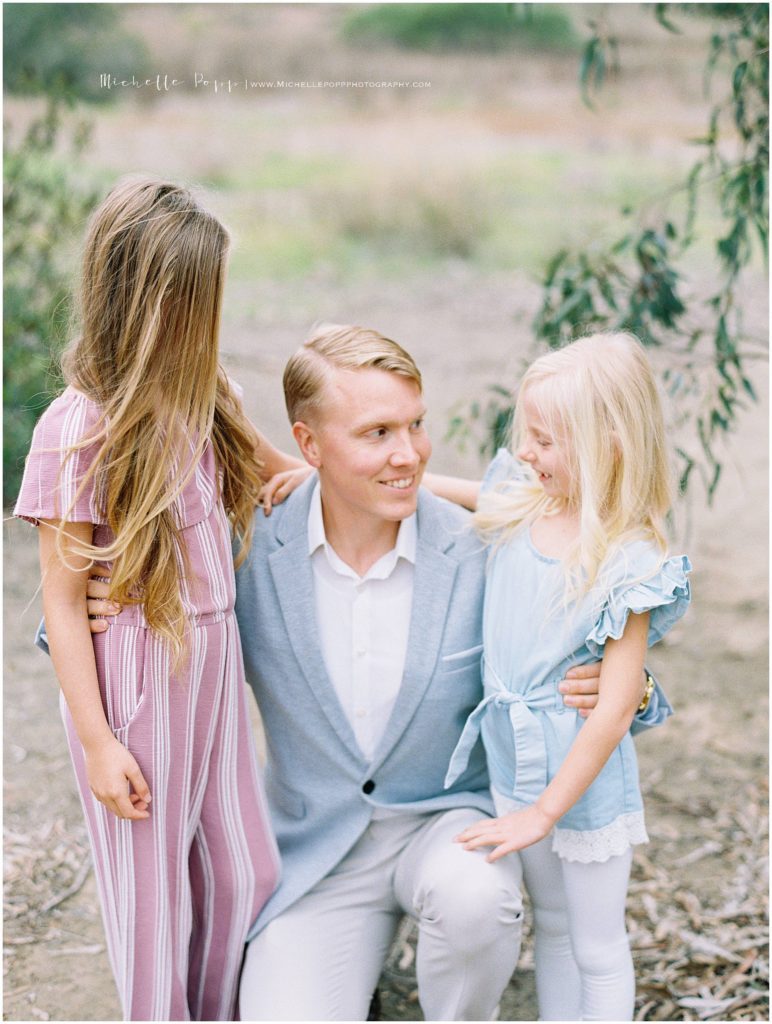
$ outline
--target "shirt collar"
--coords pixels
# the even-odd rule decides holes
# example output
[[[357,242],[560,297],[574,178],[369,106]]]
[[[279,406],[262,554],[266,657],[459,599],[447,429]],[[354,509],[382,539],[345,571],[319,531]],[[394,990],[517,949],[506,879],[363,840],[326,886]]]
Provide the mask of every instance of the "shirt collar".
[[[375,563],[362,578],[340,558],[329,544],[325,536],[322,508],[320,483],[317,481],[312,495],[308,515],[308,552],[311,557],[322,547],[331,567],[340,574],[358,579],[385,579],[393,572],[400,557],[414,565],[416,558],[417,536],[417,517],[415,512],[400,523],[395,546]]]

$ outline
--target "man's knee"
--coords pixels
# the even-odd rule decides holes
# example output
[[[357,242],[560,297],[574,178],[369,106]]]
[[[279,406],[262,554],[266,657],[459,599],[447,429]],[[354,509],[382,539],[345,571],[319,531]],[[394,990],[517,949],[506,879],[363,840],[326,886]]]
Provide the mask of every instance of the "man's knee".
[[[484,947],[490,942],[509,933],[519,935],[523,911],[519,872],[514,866],[500,862],[488,864],[480,854],[468,853],[469,862],[461,865],[448,863],[440,865],[429,876],[416,894],[414,904],[415,913],[421,922],[434,924],[442,929],[449,942],[457,941],[467,948],[477,945]]]

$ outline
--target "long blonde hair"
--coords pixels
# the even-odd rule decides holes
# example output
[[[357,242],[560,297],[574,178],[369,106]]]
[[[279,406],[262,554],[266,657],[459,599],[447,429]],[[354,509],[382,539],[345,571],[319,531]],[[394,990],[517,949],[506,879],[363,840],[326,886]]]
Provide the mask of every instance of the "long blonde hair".
[[[193,473],[209,440],[222,476],[222,499],[240,543],[240,561],[246,556],[251,538],[253,513],[261,483],[257,455],[258,436],[244,415],[218,359],[220,315],[229,237],[224,227],[182,186],[151,178],[131,178],[118,184],[91,216],[85,241],[80,299],[81,330],[62,355],[65,380],[98,404],[102,414],[94,430],[69,451],[98,443],[97,454],[80,483],[74,502],[93,479],[115,542],[106,547],[80,545],[76,553],[90,559],[112,561],[110,596],[124,605],[142,602],[148,625],[169,642],[177,659],[182,653],[186,628],[180,577],[189,571],[184,545],[180,545],[172,504]],[[62,551],[63,529],[60,525],[58,543]]]
[[[513,422],[511,450],[516,451],[524,439],[524,395],[530,395],[567,462],[580,514],[579,536],[563,560],[567,577],[566,600],[579,598],[595,586],[608,559],[625,542],[637,537],[655,542],[664,557],[667,547],[665,519],[672,503],[672,485],[661,404],[652,369],[642,345],[629,333],[608,333],[589,336],[538,358],[527,370],[520,385]],[[529,467],[521,479],[483,495],[473,523],[487,542],[507,541],[519,528],[565,507],[565,500],[547,496]]]

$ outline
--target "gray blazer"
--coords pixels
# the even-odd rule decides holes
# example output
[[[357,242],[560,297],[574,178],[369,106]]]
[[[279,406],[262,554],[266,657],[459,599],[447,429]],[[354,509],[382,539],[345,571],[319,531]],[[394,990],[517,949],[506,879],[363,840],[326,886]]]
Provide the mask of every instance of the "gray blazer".
[[[464,806],[492,814],[483,749],[478,743],[465,772],[449,790],[443,790],[445,772],[467,716],[481,699],[482,603],[486,554],[462,510],[421,490],[418,502],[418,537],[408,649],[402,685],[386,730],[371,762],[363,757],[325,669],[316,626],[312,569],[308,554],[307,523],[313,477],[266,519],[258,512],[253,543],[247,562],[237,571],[237,611],[248,681],[253,688],[265,726],[268,750],[265,785],[282,859],[282,883],[257,920],[252,935],[326,876],[361,837],[377,805],[422,813]]]

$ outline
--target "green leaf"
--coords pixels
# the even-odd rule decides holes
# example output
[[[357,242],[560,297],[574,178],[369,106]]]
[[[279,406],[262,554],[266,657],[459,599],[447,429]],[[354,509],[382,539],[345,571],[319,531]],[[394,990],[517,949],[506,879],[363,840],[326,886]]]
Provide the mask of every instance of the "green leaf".
[[[544,282],[544,287],[548,288],[552,286],[557,272],[566,260],[568,253],[566,249],[560,249],[550,261],[547,266]]]
[[[679,493],[683,494],[687,492],[689,477],[695,465],[695,460],[680,447],[675,450],[679,457],[683,459],[685,465],[680,475],[678,485]]]
[[[670,21],[667,16],[667,12],[671,5],[664,3],[657,3],[655,6],[655,16],[660,25],[670,32],[676,34],[681,34],[681,30]]]
[[[592,307],[591,299],[588,291],[584,289],[579,289],[569,296],[561,305],[555,313],[552,319],[557,322],[565,320],[569,314],[583,304],[588,304]]]
[[[613,288],[607,278],[599,277],[597,281],[600,292],[605,300],[612,309],[617,310],[618,307]]]
[[[748,65],[747,61],[744,61],[739,64],[735,68],[732,80],[732,87],[734,95],[738,96],[742,88],[748,69]]]
[[[605,82],[607,62],[605,49],[607,44],[613,55],[616,48],[616,41],[612,38],[604,40],[597,35],[593,35],[588,41],[584,49],[579,71],[579,77],[582,100],[590,109],[595,109],[590,97],[590,89],[600,89]]]
[[[717,460],[714,464],[714,473],[712,479],[709,484],[707,489],[708,503],[711,505],[718,485],[722,470],[722,466]]]

